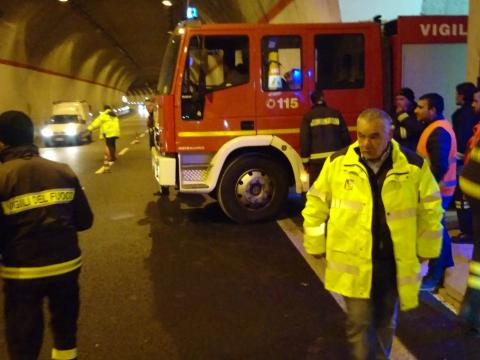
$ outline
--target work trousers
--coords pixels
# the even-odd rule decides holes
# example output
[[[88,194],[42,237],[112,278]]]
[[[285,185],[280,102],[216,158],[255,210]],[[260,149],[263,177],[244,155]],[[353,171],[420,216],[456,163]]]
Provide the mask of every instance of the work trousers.
[[[435,281],[439,282],[443,279],[446,268],[454,266],[454,262],[453,258],[451,240],[446,227],[445,218],[445,214],[442,220],[443,230],[442,242],[441,251],[439,257],[431,260],[429,260],[428,271],[425,277],[434,279]],[[447,209],[452,199],[452,196],[443,196],[442,199],[442,205],[444,210]]]
[[[116,140],[119,138],[117,137],[112,137],[108,138],[105,138],[106,146],[106,154],[108,158],[107,160],[111,162],[112,162],[116,160]]]
[[[472,226],[472,214],[469,202],[458,185],[455,190],[454,197],[455,205],[459,227],[460,232],[463,234],[469,235],[471,236],[473,231]]]
[[[470,326],[480,332],[480,289],[469,286],[464,297],[462,306],[461,315],[467,323]],[[472,261],[480,263],[480,199],[467,198],[471,204],[473,223],[473,233],[474,245]],[[476,277],[478,278],[480,274],[475,273]]]
[[[11,360],[36,360],[39,355],[43,339],[44,322],[43,309],[43,300],[47,297],[51,318],[50,324],[53,332],[54,348],[51,355],[55,359],[76,359],[76,343],[77,321],[79,310],[79,289],[78,278],[80,270],[79,269],[66,274],[44,278],[27,280],[16,280],[4,279],[6,334],[8,350]]]
[[[395,330],[396,328],[399,304],[397,288],[395,263],[393,259],[391,260],[375,260],[373,266],[372,290],[369,299],[364,299],[345,297],[347,312],[347,319],[346,328],[347,338],[350,345],[352,358],[356,360],[385,359],[389,359]]]

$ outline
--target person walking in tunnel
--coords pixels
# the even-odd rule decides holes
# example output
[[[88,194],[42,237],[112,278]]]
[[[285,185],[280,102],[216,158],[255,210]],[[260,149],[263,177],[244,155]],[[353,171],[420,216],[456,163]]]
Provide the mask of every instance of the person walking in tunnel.
[[[116,159],[116,141],[120,136],[120,123],[118,118],[115,113],[112,109],[110,105],[104,105],[104,111],[100,113],[100,115],[94,119],[92,123],[88,126],[88,130],[92,131],[99,128],[99,135],[101,139],[104,138],[106,146],[105,148],[104,163],[104,170],[108,172]]]
[[[415,152],[416,150],[417,144],[424,127],[422,123],[416,120],[414,112],[416,105],[414,92],[409,87],[404,87],[398,92],[395,97],[394,137],[395,140],[399,142],[399,144],[404,146]]]
[[[308,192],[306,205],[302,213],[304,220],[304,247],[306,252],[318,258],[326,257],[325,284],[326,289],[344,295],[347,315],[346,332],[354,359],[389,359],[397,321],[398,307],[404,311],[417,307],[420,284],[421,261],[439,256],[441,244],[442,224],[442,209],[438,185],[427,163],[422,157],[398,144],[392,137],[391,118],[386,112],[378,109],[367,109],[360,114],[357,120],[357,142],[331,155],[326,161],[320,175]]]
[[[311,185],[318,176],[327,157],[351,143],[350,133],[341,113],[334,109],[327,106],[324,98],[324,94],[322,90],[314,90],[311,94],[312,108],[304,115],[300,130],[300,141],[302,162],[309,173],[310,181]]]
[[[155,146],[155,121],[153,117],[153,113],[155,108],[155,104],[153,100],[151,98],[147,98],[146,100],[145,98],[145,108],[147,111],[148,115],[147,120],[148,142],[148,149],[150,149]]]
[[[417,152],[427,159],[433,174],[439,184],[442,197],[442,206],[446,210],[452,199],[456,185],[456,157],[457,147],[455,134],[449,122],[443,117],[444,103],[443,99],[438,93],[429,93],[420,97],[415,110],[415,114],[418,120],[424,123],[426,127],[421,136],[417,148]],[[443,234],[442,249],[439,257],[429,261],[428,271],[422,282],[422,290],[427,291],[432,291],[437,289],[443,282],[444,274],[446,269],[454,265],[451,244],[451,240],[445,225],[445,220],[443,220]]]
[[[463,192],[466,196],[471,206],[474,244],[473,256],[469,266],[470,272],[467,283],[467,290],[462,303],[461,316],[466,322],[469,327],[470,335],[480,336],[480,136],[476,141],[475,146],[470,153],[468,158],[465,158],[465,167],[460,177],[459,184]]]
[[[77,177],[67,165],[48,160],[39,156],[38,148],[33,144],[34,132],[31,119],[22,112],[8,111],[0,115],[0,207],[0,274],[4,281],[6,335],[9,357],[14,360],[37,359],[41,348],[44,327],[43,312],[43,299],[48,298],[54,346],[52,353],[52,359],[77,359],[76,337],[79,308],[79,287],[78,280],[82,261],[76,232],[91,228],[93,221],[93,215],[86,197]]]

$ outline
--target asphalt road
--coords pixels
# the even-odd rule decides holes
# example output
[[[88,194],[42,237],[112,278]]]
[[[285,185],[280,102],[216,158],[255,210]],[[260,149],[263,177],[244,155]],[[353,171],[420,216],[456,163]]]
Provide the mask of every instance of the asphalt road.
[[[145,120],[133,115],[122,119],[122,137],[118,143],[119,158],[110,173],[96,174],[102,165],[103,142],[97,140],[88,145],[41,149],[42,155],[58,161],[69,163],[79,176],[85,188],[95,215],[94,228],[79,235],[84,261],[81,277],[81,312],[78,336],[80,359],[173,359],[347,359],[347,347],[344,335],[344,313],[333,297],[323,287],[322,283],[276,221],[253,225],[237,225],[226,219],[216,202],[207,197],[179,195],[173,191],[169,196],[160,196],[152,174],[147,138],[137,136],[145,131]],[[393,359],[476,359],[480,349],[480,341],[465,338],[456,317],[427,295],[420,309],[401,315]],[[292,197],[281,219],[289,221],[299,230],[301,198]],[[46,331],[41,359],[50,359],[51,335]],[[7,359],[5,339],[0,336],[0,359]],[[0,292],[1,309],[3,313],[3,296]]]

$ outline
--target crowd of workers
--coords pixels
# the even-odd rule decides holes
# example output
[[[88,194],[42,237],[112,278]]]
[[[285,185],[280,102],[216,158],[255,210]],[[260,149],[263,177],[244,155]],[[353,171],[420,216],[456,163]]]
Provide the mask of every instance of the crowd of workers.
[[[326,259],[325,287],[344,296],[347,309],[347,336],[355,359],[389,358],[399,310],[408,310],[418,306],[418,290],[432,291],[441,285],[446,268],[453,266],[451,243],[445,226],[444,213],[455,195],[461,230],[458,240],[480,239],[480,92],[472,83],[457,85],[457,110],[452,116],[453,127],[443,116],[443,98],[434,92],[423,95],[416,101],[412,89],[402,88],[395,97],[395,108],[392,116],[379,109],[366,109],[357,118],[357,141],[352,144],[348,129],[340,112],[327,106],[323,92],[317,89],[311,96],[313,107],[304,117],[301,127],[301,156],[312,181],[304,211],[304,248],[315,257]],[[77,359],[76,331],[79,308],[78,277],[82,261],[76,232],[92,227],[93,215],[79,180],[69,167],[40,157],[34,142],[33,122],[25,113],[9,111],[0,115],[0,214],[2,263],[0,274],[4,281],[6,333],[9,353],[12,359],[37,359],[41,347],[43,331],[42,302],[48,297],[54,344],[52,359]],[[480,246],[475,246],[462,315],[474,334],[480,332]],[[89,126],[90,131],[98,128],[106,141],[105,166],[110,167],[115,160],[115,142],[120,134],[118,119],[108,106]],[[420,271],[422,261],[428,261],[428,272],[422,281]],[[152,127],[153,119],[150,115],[148,127]]]
[[[467,289],[461,313],[472,336],[480,334],[480,92],[471,82],[457,85],[456,103],[459,107],[452,116],[452,124],[443,116],[444,100],[438,93],[426,93],[415,102],[414,91],[404,87],[396,94],[394,110],[391,115],[379,109],[367,109],[357,117],[357,141],[351,144],[342,115],[337,111],[328,107],[321,91],[313,91],[311,98],[314,107],[304,116],[300,134],[302,159],[311,179],[311,185],[304,210],[304,247],[309,254],[326,260],[325,288],[344,296],[347,310],[346,330],[353,359],[389,359],[399,310],[408,310],[417,306],[419,290],[433,291],[441,286],[447,268],[454,265],[451,242],[445,223],[445,211],[455,197],[461,233],[456,241],[474,241],[476,245],[471,263]],[[421,263],[428,261],[428,273],[421,279]]]

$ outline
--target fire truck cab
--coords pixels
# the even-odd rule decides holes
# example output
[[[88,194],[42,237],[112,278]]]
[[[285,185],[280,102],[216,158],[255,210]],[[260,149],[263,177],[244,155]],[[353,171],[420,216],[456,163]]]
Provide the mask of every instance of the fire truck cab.
[[[209,194],[218,200],[222,209],[234,221],[242,223],[263,220],[275,216],[284,206],[290,188],[299,193],[308,191],[308,176],[305,172],[299,154],[299,130],[303,115],[311,108],[309,95],[316,87],[325,90],[327,103],[342,112],[350,129],[354,130],[356,116],[363,110],[370,107],[383,107],[386,84],[383,57],[384,51],[380,24],[374,22],[356,23],[294,24],[214,24],[204,25],[194,21],[181,23],[171,35],[161,68],[155,112],[157,132],[156,145],[152,150],[152,163],[155,177],[161,187],[176,186],[180,192]]]

